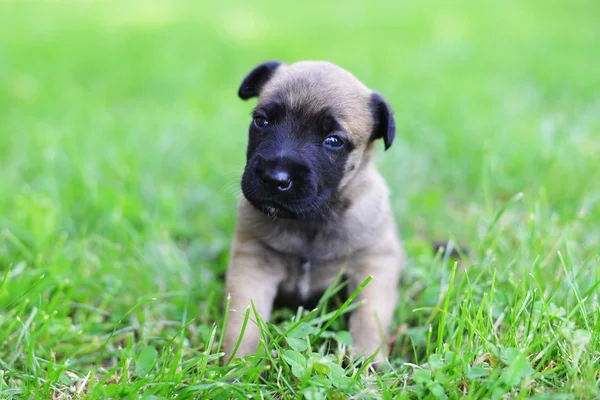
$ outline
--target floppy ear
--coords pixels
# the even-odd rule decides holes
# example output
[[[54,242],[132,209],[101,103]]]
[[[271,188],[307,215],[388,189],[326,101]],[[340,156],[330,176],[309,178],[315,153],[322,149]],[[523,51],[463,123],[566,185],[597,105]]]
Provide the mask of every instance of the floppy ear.
[[[391,108],[389,105],[381,95],[377,93],[373,93],[371,97],[371,104],[374,120],[373,134],[371,139],[374,140],[382,138],[385,146],[385,150],[389,149],[395,137],[396,128],[395,127],[395,122]]]
[[[271,77],[275,71],[282,63],[278,61],[270,61],[261,64],[254,68],[244,79],[239,87],[238,94],[241,99],[246,100],[258,96],[261,90]]]

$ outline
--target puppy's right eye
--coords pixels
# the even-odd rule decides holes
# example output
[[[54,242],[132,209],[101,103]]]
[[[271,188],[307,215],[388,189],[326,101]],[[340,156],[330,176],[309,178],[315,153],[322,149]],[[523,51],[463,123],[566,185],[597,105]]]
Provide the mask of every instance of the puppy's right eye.
[[[324,145],[332,149],[336,150],[342,148],[344,144],[343,140],[340,137],[333,135],[328,137],[323,141]]]
[[[268,120],[262,117],[255,117],[253,121],[254,121],[254,125],[258,128],[263,128],[267,127],[269,123]]]

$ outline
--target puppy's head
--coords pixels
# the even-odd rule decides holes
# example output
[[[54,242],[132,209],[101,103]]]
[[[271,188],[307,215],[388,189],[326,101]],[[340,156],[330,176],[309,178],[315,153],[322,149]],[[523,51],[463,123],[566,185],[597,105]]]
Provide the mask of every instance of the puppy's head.
[[[268,215],[284,218],[312,219],[326,215],[335,205],[338,195],[369,160],[375,139],[382,139],[386,150],[391,146],[395,135],[395,124],[390,107],[380,95],[370,90],[351,74],[343,69],[328,62],[312,62],[306,61],[288,65],[273,61],[259,65],[247,75],[240,86],[238,94],[243,100],[258,97],[257,105],[253,111],[249,131],[246,165],[242,180],[242,192],[250,203]]]

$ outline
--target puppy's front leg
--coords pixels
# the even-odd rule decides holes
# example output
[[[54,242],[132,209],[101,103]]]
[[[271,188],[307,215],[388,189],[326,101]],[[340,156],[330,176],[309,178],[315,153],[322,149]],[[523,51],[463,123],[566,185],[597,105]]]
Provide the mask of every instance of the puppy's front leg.
[[[366,285],[358,295],[358,299],[364,301],[364,305],[353,311],[349,322],[351,335],[353,339],[352,352],[353,357],[369,357],[377,351],[374,361],[377,365],[382,363],[386,354],[387,334],[392,321],[397,301],[398,284],[402,260],[401,253],[397,250],[390,253],[378,254],[366,254],[359,257],[352,275],[350,287],[354,290],[371,275],[373,279]]]
[[[263,247],[260,243],[250,240],[243,243],[234,240],[231,254],[231,258],[226,275],[226,292],[230,297],[230,307],[224,336],[223,349],[228,360],[231,356],[240,336],[246,310],[253,302],[256,309],[261,318],[266,321],[270,319],[274,300],[279,285],[285,276],[285,266],[280,258]],[[245,332],[235,356],[242,357],[256,352],[260,341],[260,331],[254,314],[251,309]]]

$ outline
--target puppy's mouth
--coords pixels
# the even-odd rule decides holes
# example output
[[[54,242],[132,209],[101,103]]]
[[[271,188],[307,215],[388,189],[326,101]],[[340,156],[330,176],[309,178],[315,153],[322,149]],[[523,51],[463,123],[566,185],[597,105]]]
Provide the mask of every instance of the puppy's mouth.
[[[293,204],[282,203],[271,198],[262,199],[250,198],[246,197],[246,200],[254,207],[267,216],[274,218],[289,219],[313,219],[321,214],[319,205],[313,202]]]
[[[292,213],[279,206],[267,203],[265,203],[261,205],[261,209],[264,214],[270,217],[291,218],[293,217]]]
[[[264,214],[270,217],[274,217],[288,219],[293,219],[298,218],[298,213],[293,210],[293,207],[287,206],[271,201],[263,201],[257,204],[253,204],[256,208],[260,209]]]
[[[257,201],[256,199],[247,199],[253,206],[261,211],[266,215],[274,218],[311,220],[325,217],[327,207],[324,207],[325,199],[312,199],[312,201],[290,204],[284,203],[271,199],[262,199]]]

